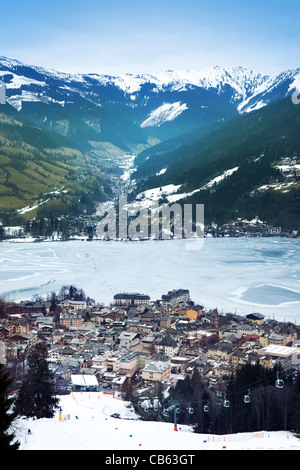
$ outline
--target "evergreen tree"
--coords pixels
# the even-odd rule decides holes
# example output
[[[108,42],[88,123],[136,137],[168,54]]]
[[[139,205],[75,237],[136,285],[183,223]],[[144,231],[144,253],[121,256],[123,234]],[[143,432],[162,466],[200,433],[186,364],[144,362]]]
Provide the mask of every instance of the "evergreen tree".
[[[47,357],[47,349],[44,343],[37,343],[30,351],[28,355],[27,362],[28,369],[23,380],[18,396],[16,406],[16,410],[21,414],[30,417],[44,418],[49,418],[53,417],[55,410],[58,406],[58,399],[55,395],[55,388],[53,375],[49,368]]]
[[[129,401],[135,404],[137,400],[135,395],[136,391],[136,388],[134,382],[131,378],[128,378],[124,383],[121,390],[125,400]]]
[[[208,432],[210,426],[211,420],[209,413],[204,413],[204,406],[209,400],[209,395],[201,378],[201,376],[197,368],[195,368],[191,377],[187,376],[182,380],[178,381],[174,389],[170,393],[170,399],[167,400],[166,407],[174,400],[179,402],[179,413],[176,420],[180,423],[194,425],[195,431],[201,433]]]
[[[12,411],[13,399],[8,397],[8,389],[12,382],[12,380],[7,372],[5,372],[3,364],[0,364],[0,451],[5,450],[18,450],[19,446],[19,442],[15,440],[15,436],[13,432],[11,432],[11,427],[17,415]]]
[[[254,365],[248,363],[237,368],[232,375],[228,383],[226,391],[226,396],[230,401],[230,405],[227,409],[222,407],[217,424],[217,432],[221,434],[227,433],[248,432],[263,430],[276,431],[289,429],[291,414],[291,398],[293,391],[293,387],[291,381],[285,379],[284,372],[280,364],[276,364],[272,369],[265,368],[258,362]],[[276,385],[276,379],[278,375],[284,379],[284,386],[279,388]],[[250,394],[250,401],[246,402],[244,397]]]

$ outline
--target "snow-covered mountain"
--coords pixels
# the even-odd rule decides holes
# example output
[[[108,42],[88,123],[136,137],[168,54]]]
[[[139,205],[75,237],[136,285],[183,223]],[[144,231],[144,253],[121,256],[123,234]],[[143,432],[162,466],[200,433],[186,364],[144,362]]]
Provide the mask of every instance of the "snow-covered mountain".
[[[134,138],[126,127],[127,138],[122,137],[124,144],[145,142],[149,136],[163,140],[174,137],[197,128],[205,130],[219,121],[229,119],[239,114],[247,113],[271,103],[292,93],[300,83],[300,69],[286,71],[274,77],[240,67],[230,67],[226,68],[214,66],[198,70],[171,70],[142,75],[122,74],[118,76],[92,74],[69,74],[25,64],[17,60],[0,57],[0,79],[6,83],[7,102],[48,130],[52,130],[72,138],[73,125],[67,111],[76,107],[78,126],[82,119],[92,135],[86,136],[87,140],[109,140],[110,136],[108,129],[117,128],[120,133],[125,122],[130,125]]]

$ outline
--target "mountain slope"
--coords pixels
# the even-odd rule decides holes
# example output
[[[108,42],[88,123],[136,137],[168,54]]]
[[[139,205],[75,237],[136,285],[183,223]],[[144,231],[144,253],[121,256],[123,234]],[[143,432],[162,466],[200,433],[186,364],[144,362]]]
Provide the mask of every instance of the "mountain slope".
[[[33,218],[39,211],[43,210],[45,216],[54,217],[76,213],[91,207],[92,200],[103,200],[108,197],[109,191],[108,177],[100,170],[98,162],[89,157],[73,147],[68,146],[68,140],[64,140],[61,136],[57,136],[58,144],[54,134],[50,135],[22,120],[17,112],[8,105],[1,105],[0,111],[0,218],[4,224],[15,221],[20,221]],[[79,202],[84,194],[86,203]],[[65,146],[59,145],[64,142]]]
[[[147,133],[128,119],[117,106],[103,107],[99,95],[94,93],[95,80],[90,77],[84,78],[78,75],[61,74],[54,71],[49,71],[38,67],[25,65],[15,60],[0,58],[0,79],[6,84],[7,102],[20,112],[21,118],[26,118],[48,132],[53,132],[69,138],[71,142],[82,150],[86,151],[92,149],[92,142],[97,141],[112,143],[124,152],[132,151],[136,144],[142,144],[147,145]],[[111,97],[115,101],[116,97]]]
[[[143,158],[132,177],[137,180],[136,194],[148,189],[172,184],[178,187],[178,194],[166,197],[171,202],[177,201],[183,204],[189,202],[205,204],[205,216],[206,222],[226,223],[239,217],[251,219],[256,216],[271,223],[297,229],[299,228],[298,214],[300,209],[300,157],[299,153],[300,143],[299,129],[300,119],[300,108],[292,103],[291,98],[286,98],[261,109],[237,118],[202,137],[172,151],[154,154],[148,159]]]

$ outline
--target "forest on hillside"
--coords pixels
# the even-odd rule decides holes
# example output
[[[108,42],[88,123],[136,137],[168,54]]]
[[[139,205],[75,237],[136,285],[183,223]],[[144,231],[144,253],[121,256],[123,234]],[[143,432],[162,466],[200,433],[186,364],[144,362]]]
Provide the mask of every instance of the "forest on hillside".
[[[262,366],[259,362],[253,365],[249,362],[237,368],[228,379],[227,384],[221,389],[213,389],[207,388],[196,367],[190,376],[186,376],[184,380],[179,380],[175,388],[170,390],[166,397],[161,383],[156,385],[151,398],[143,402],[137,392],[133,381],[127,383],[124,388],[126,395],[133,403],[136,411],[145,420],[161,420],[171,422],[178,425],[183,424],[193,425],[195,432],[201,433],[226,434],[245,432],[289,430],[295,432],[300,432],[300,375],[293,373],[287,374],[280,364],[276,364],[273,368],[269,369]]]

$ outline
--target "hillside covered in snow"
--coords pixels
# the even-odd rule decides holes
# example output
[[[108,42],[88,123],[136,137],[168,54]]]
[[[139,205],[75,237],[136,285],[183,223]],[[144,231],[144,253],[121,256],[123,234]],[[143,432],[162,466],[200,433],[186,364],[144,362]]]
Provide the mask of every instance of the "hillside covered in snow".
[[[118,76],[102,75],[93,73],[85,74],[69,74],[43,68],[36,65],[27,65],[15,59],[0,57],[0,79],[5,83],[7,91],[7,103],[46,129],[57,131],[71,138],[73,123],[67,111],[71,107],[76,107],[77,118],[83,113],[83,122],[99,133],[102,141],[108,137],[113,138],[106,130],[106,125],[114,125],[114,120],[118,119],[118,127],[124,126],[126,121],[135,128],[136,136],[131,135],[127,141],[127,145],[143,141],[143,137],[154,137],[160,140],[177,136],[182,133],[231,118],[237,115],[247,113],[265,106],[292,93],[299,85],[300,69],[288,70],[277,75],[271,76],[241,67],[224,67],[214,66],[191,70],[170,70],[136,75],[125,73]],[[140,131],[147,127],[147,134]],[[126,145],[126,140],[123,135],[122,143]]]
[[[169,423],[142,421],[135,414],[129,403],[111,395],[95,392],[74,392],[69,395],[60,396],[60,404],[62,411],[58,411],[52,419],[19,419],[16,425],[17,431],[16,435],[20,443],[20,450],[102,450],[104,456],[122,456],[122,451],[133,451],[131,455],[140,456],[139,465],[143,463],[143,451],[153,451],[153,463],[159,451],[168,450],[173,451],[170,455],[187,455],[186,451],[193,451],[188,453],[195,456],[191,463],[199,463],[199,451],[204,450],[300,450],[300,440],[290,432],[264,432],[221,435],[195,434],[190,426],[178,425],[178,430],[174,432],[174,425]]]

